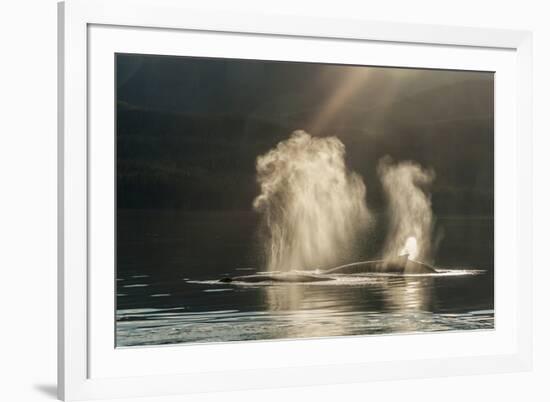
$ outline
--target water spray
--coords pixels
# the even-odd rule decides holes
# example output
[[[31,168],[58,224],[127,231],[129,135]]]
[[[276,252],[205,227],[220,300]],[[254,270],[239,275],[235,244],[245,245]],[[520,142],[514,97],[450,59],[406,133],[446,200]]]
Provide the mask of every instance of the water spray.
[[[366,187],[361,177],[347,168],[345,162],[345,148],[342,142],[335,137],[313,137],[304,131],[294,131],[288,140],[281,142],[273,149],[257,158],[257,180],[262,191],[253,202],[254,209],[262,215],[262,223],[261,234],[267,269],[281,271],[327,268],[354,259],[357,249],[357,242],[365,233],[370,221],[370,216],[366,203]]]
[[[379,161],[378,168],[378,173],[388,200],[388,206],[389,228],[383,254],[385,260],[393,260],[407,254],[408,260],[415,260],[429,263],[433,261],[432,248],[432,239],[434,220],[431,205],[430,195],[426,190],[436,177],[433,170],[424,169],[417,163],[410,161],[395,163],[390,157],[386,156]]]

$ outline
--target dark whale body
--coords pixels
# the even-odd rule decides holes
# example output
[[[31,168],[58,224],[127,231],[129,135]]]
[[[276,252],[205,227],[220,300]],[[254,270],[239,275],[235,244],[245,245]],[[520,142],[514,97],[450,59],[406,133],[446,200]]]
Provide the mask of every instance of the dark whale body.
[[[427,264],[409,259],[407,254],[390,260],[384,260],[366,261],[348,264],[322,271],[320,275],[314,275],[290,273],[286,274],[260,274],[222,278],[218,282],[225,283],[237,282],[254,283],[264,282],[295,283],[320,282],[333,280],[336,278],[322,275],[345,275],[375,273],[408,274],[427,274],[438,273],[435,269]]]
[[[254,275],[250,275],[231,277],[226,277],[219,280],[219,282],[225,283],[238,282],[254,283],[263,282],[296,283],[315,282],[319,282],[332,280],[332,278],[312,275],[300,274],[286,274],[282,275],[266,274],[258,274]]]
[[[382,260],[358,262],[344,265],[324,271],[325,274],[349,274],[372,273],[383,273],[406,274],[421,274],[438,273],[435,269],[429,265],[424,263],[409,259],[407,255],[403,255],[391,260]]]

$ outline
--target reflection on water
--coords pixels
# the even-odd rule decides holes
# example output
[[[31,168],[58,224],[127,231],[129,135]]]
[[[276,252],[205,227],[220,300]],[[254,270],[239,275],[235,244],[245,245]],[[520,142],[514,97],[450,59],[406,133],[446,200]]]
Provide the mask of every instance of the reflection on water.
[[[331,281],[310,283],[218,283],[220,277],[255,274],[255,261],[244,258],[248,255],[243,246],[250,243],[235,228],[247,224],[243,217],[234,218],[234,224],[216,225],[227,232],[202,232],[188,220],[186,226],[170,224],[183,221],[180,217],[143,214],[123,223],[127,231],[119,235],[118,248],[116,334],[117,346],[153,345],[198,342],[216,342],[402,333],[489,329],[494,328],[492,255],[491,240],[476,239],[481,246],[476,254],[468,251],[462,237],[458,236],[456,242],[447,242],[438,263],[447,261],[452,270],[432,275],[385,275],[371,274],[337,275]],[[223,249],[209,250],[197,245],[209,245],[208,238],[224,238]],[[468,221],[469,232],[483,233],[486,222]],[[466,259],[473,267],[487,271],[464,270]],[[453,227],[449,226],[447,239],[452,239]],[[205,218],[199,216],[200,227],[204,226]],[[162,236],[158,236],[160,226],[164,231]],[[470,226],[479,228],[476,232]]]
[[[282,286],[265,286],[264,292],[268,312],[286,312],[286,326],[280,336],[289,338],[300,337],[316,337],[340,335],[368,334],[372,331],[379,332],[385,328],[387,332],[408,332],[420,330],[414,321],[398,319],[392,323],[388,322],[378,328],[375,323],[382,324],[381,319],[391,320],[415,312],[429,311],[430,295],[433,283],[433,278],[414,279],[403,277],[398,278],[394,277],[386,278],[364,276],[360,278],[356,277],[343,283],[344,289],[332,289],[333,283],[309,287],[297,284]]]
[[[494,314],[492,309],[483,308],[478,300],[470,299],[465,290],[472,281],[488,281],[484,274],[473,275],[432,277],[386,277],[374,275],[354,275],[340,278],[334,282],[302,284],[262,284],[246,285],[224,284],[207,281],[197,283],[184,281],[180,284],[187,295],[177,307],[171,307],[178,299],[171,294],[163,294],[169,303],[153,308],[125,308],[117,310],[117,346],[126,346],[165,344],[169,343],[226,341],[298,338],[455,330],[492,329],[494,324]],[[193,305],[193,301],[202,303],[203,310]],[[146,289],[135,287],[136,292]],[[150,298],[160,295],[151,293]],[[142,292],[140,298],[146,297]]]

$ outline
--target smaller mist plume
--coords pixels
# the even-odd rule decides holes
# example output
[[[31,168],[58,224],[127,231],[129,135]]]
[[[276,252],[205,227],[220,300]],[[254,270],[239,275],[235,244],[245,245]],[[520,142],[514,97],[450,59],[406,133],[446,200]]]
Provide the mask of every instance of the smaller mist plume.
[[[434,171],[424,169],[417,163],[410,161],[395,163],[388,155],[379,160],[378,173],[389,203],[389,229],[384,250],[384,259],[391,260],[400,255],[408,254],[410,259],[426,262],[432,262],[433,258],[432,251],[432,238],[434,223],[434,218],[432,212],[430,194],[426,190],[436,177]]]
[[[263,215],[262,239],[268,270],[286,271],[296,269],[314,269],[333,266],[353,258],[358,238],[368,226],[369,216],[366,204],[366,188],[361,177],[357,174],[348,170],[345,164],[345,148],[342,142],[335,137],[314,138],[304,131],[294,131],[289,139],[281,142],[273,149],[257,158],[257,180],[261,187],[261,192],[253,202],[254,209]]]

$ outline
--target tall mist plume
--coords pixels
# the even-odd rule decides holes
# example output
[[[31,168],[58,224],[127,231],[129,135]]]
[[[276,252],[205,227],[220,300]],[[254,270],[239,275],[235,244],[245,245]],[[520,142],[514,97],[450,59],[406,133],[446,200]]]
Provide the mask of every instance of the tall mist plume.
[[[357,240],[367,229],[370,219],[366,204],[366,188],[361,177],[357,174],[348,170],[345,164],[345,147],[341,141],[335,137],[316,138],[301,130],[293,132],[289,139],[281,142],[274,148],[257,158],[256,169],[261,192],[253,202],[254,209],[262,215],[262,239],[268,270],[286,271],[296,269],[314,269],[332,266],[354,257]]]
[[[434,220],[432,212],[430,195],[426,190],[435,178],[435,171],[423,169],[418,163],[410,161],[394,163],[390,156],[385,156],[378,162],[378,173],[389,204],[389,228],[383,254],[384,259],[389,260],[393,259],[400,255],[408,254],[410,259],[426,262],[432,262],[433,258],[432,239]]]

